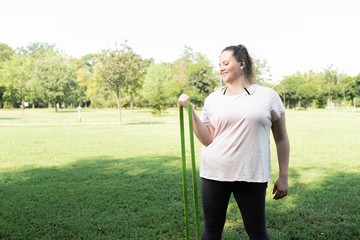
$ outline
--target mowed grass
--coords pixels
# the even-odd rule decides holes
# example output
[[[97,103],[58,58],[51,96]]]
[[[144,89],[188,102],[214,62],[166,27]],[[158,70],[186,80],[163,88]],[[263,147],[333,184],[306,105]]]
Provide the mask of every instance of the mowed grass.
[[[82,109],[82,122],[77,121],[77,110],[61,110],[57,112],[47,109],[34,110],[26,109],[23,119],[21,110],[0,110],[0,239],[184,239],[183,204],[178,109],[171,109],[163,116],[154,118],[148,110],[123,111],[123,125],[117,125],[117,110],[98,110]],[[360,113],[348,111],[298,111],[288,110],[287,115],[287,125],[291,143],[290,186],[290,195],[281,201],[272,200],[272,188],[278,171],[274,146],[272,139],[272,179],[267,190],[267,223],[272,239],[360,239]],[[231,198],[223,239],[247,239],[235,201]],[[196,141],[196,153],[198,161],[201,145]],[[188,177],[190,186],[191,171],[188,167]]]

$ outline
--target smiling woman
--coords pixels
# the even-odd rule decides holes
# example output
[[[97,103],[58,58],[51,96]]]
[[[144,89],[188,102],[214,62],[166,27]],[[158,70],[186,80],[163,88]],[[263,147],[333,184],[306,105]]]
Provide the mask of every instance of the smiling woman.
[[[227,87],[223,90],[223,94],[233,95],[241,92],[246,91],[250,94],[247,89],[251,85],[255,83],[253,67],[253,63],[251,58],[245,46],[243,45],[236,46],[230,46],[224,49],[221,54],[219,60],[220,74],[224,82],[229,84],[229,87]],[[238,79],[243,78],[243,81]]]
[[[207,240],[221,238],[225,222],[230,196],[234,196],[242,216],[245,229],[250,239],[269,239],[265,222],[265,199],[266,191],[270,177],[270,130],[272,131],[276,146],[279,166],[279,176],[273,187],[274,199],[280,199],[286,196],[288,189],[289,141],[285,124],[285,109],[278,94],[272,89],[255,84],[254,79],[252,60],[244,44],[226,47],[221,53],[219,62],[220,74],[227,86],[212,93],[205,99],[202,116],[192,113],[194,121],[194,131],[200,142],[204,145],[201,153],[200,164],[201,192],[205,225],[202,234],[202,239]],[[180,105],[187,109],[189,98],[186,94],[182,94],[179,98]]]

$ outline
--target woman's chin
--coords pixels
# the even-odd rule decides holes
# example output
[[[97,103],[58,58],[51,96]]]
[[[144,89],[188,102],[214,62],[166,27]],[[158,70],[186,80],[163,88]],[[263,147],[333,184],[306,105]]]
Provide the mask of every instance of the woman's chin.
[[[228,78],[224,78],[223,81],[225,83],[229,83],[229,79]]]

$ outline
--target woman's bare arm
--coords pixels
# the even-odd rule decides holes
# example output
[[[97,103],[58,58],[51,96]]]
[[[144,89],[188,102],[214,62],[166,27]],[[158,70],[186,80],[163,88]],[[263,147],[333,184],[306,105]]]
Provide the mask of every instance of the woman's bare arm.
[[[280,118],[273,122],[272,129],[274,140],[276,145],[277,153],[279,168],[279,177],[275,183],[273,190],[273,194],[275,194],[274,199],[279,199],[286,196],[288,193],[288,171],[289,163],[290,145],[285,122],[285,114],[282,114]]]
[[[195,134],[198,139],[204,146],[208,146],[213,140],[214,130],[211,125],[207,125],[203,123],[199,117],[193,109],[192,113],[193,125],[193,129]],[[179,98],[178,101],[180,105],[184,107],[188,113],[188,106],[189,98],[186,94],[182,94]]]

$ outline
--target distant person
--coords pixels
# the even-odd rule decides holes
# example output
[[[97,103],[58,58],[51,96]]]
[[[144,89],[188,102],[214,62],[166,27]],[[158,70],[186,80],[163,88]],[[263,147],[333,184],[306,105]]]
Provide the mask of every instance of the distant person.
[[[82,121],[81,116],[81,105],[78,105],[77,109],[78,113],[78,119],[80,123]]]
[[[278,94],[272,89],[255,84],[254,77],[253,62],[244,45],[226,47],[221,53],[219,58],[220,76],[227,86],[217,90],[209,95],[205,100],[201,118],[193,110],[194,132],[200,142],[204,145],[201,152],[200,173],[201,194],[204,218],[204,228],[201,236],[201,240],[220,239],[225,224],[227,208],[231,194],[233,194],[241,213],[246,231],[250,239],[271,239],[268,235],[265,220],[265,199],[266,191],[270,177],[270,130],[272,131],[276,147],[279,166],[279,176],[274,185],[273,189],[274,199],[281,199],[288,194],[289,141],[285,121],[285,109]],[[189,98],[187,94],[182,94],[178,100],[180,105],[187,109]]]

